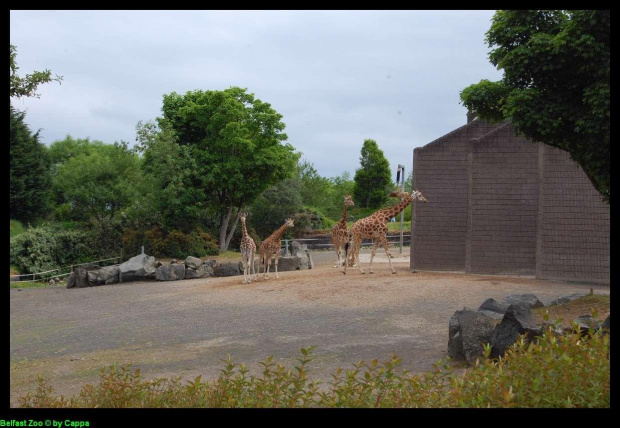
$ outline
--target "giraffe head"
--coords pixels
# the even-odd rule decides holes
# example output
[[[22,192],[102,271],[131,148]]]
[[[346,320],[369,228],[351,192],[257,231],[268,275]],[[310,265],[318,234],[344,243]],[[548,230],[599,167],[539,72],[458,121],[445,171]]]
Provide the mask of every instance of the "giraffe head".
[[[242,211],[243,212],[239,212],[238,217],[239,215],[239,219],[243,222],[245,222],[246,219],[248,214],[247,213]]]
[[[426,203],[428,203],[428,201],[421,191],[415,190],[413,190],[411,194],[411,196],[413,199],[414,200]]]
[[[349,206],[354,206],[354,203],[350,195],[346,195],[344,198],[344,205]]]
[[[288,227],[294,227],[294,222],[292,218],[287,218],[285,221],[285,225]]]

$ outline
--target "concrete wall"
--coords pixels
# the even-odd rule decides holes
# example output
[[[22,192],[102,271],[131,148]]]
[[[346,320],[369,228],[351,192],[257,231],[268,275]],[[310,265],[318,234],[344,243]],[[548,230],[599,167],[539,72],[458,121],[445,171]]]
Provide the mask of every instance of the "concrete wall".
[[[604,204],[579,166],[572,162],[565,152],[515,136],[510,124],[489,124],[476,120],[425,146],[414,150],[413,187],[422,191],[429,200],[428,204],[413,204],[412,226],[411,269],[459,271],[475,273],[535,275],[541,278],[560,278],[609,280],[609,206]]]

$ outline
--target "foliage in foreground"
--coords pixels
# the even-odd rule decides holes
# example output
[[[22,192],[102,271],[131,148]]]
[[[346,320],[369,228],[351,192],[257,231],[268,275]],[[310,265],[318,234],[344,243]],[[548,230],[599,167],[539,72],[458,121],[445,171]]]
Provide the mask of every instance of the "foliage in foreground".
[[[86,385],[78,395],[69,398],[53,396],[53,388],[40,376],[37,391],[20,398],[20,407],[228,407],[321,407],[339,407],[388,408],[411,407],[437,408],[448,407],[610,407],[610,336],[591,329],[586,335],[580,335],[575,324],[573,332],[565,336],[556,336],[552,327],[536,340],[529,343],[523,335],[499,360],[484,359],[462,374],[455,373],[448,361],[436,363],[434,371],[419,376],[396,370],[402,361],[395,356],[384,362],[359,363],[349,370],[338,369],[327,386],[308,378],[308,364],[312,359],[312,347],[301,349],[302,356],[292,371],[274,362],[273,355],[262,363],[262,376],[251,375],[245,365],[233,363],[229,356],[217,380],[202,382],[201,377],[182,383],[180,378],[144,380],[138,368],[132,372],[129,366],[103,368],[98,386]],[[488,344],[484,349],[487,357],[491,353]]]

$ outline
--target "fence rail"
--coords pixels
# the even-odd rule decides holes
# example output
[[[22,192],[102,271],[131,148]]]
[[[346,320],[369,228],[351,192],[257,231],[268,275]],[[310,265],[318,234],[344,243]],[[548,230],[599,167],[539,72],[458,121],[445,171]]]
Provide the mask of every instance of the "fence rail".
[[[315,247],[323,247],[327,248],[334,247],[333,243],[312,243],[309,241],[324,241],[331,240],[331,238],[301,238],[299,239],[281,240],[281,247],[287,249],[289,241],[308,242],[309,249],[318,249]],[[388,245],[396,245],[400,244],[400,235],[387,235]],[[407,237],[411,237],[410,233],[409,235],[403,235],[403,245],[407,245],[410,244],[410,240],[404,239]],[[368,246],[373,245],[373,242],[362,242],[361,246]]]
[[[13,275],[10,276],[10,283],[14,283],[35,282],[37,277],[37,276],[41,276],[39,280],[49,280],[53,278],[61,277],[70,275],[73,271],[74,268],[88,264],[97,263],[105,261],[121,259],[121,256],[104,259],[86,262],[78,264],[74,264],[46,271],[29,274],[25,274]],[[70,267],[70,271],[65,273],[61,273],[53,276],[43,276],[46,274],[52,272],[59,272]],[[29,277],[29,275],[33,279],[23,280],[13,280],[13,278]],[[119,263],[115,263],[110,266],[118,264]]]

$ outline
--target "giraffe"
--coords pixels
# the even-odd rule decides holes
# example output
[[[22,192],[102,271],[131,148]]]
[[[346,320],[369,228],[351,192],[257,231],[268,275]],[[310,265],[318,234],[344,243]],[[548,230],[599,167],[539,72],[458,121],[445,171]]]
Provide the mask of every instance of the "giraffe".
[[[247,213],[243,212],[238,214],[242,225],[242,236],[240,246],[241,253],[244,270],[244,278],[243,283],[252,283],[250,268],[254,274],[255,272],[254,257],[256,253],[256,245],[253,239],[248,235],[245,222],[247,217]]]
[[[352,243],[348,250],[351,252],[351,261],[358,260],[358,266],[361,274],[365,274],[359,262],[359,251],[363,238],[371,238],[373,241],[373,248],[370,260],[369,269],[369,273],[373,274],[372,267],[372,262],[376,252],[379,242],[383,245],[393,274],[396,274],[391,261],[391,255],[388,249],[388,245],[386,235],[388,230],[387,223],[397,214],[404,210],[411,202],[415,200],[427,203],[427,200],[420,191],[414,190],[411,194],[404,192],[391,192],[389,196],[403,198],[400,203],[391,207],[380,210],[367,217],[361,219],[355,222],[351,229]],[[345,264],[343,273],[346,274],[347,262]]]
[[[332,242],[337,256],[337,260],[333,268],[341,267],[343,262],[343,258],[345,251],[345,246],[349,241],[349,232],[347,226],[347,206],[354,206],[354,203],[349,194],[344,197],[343,212],[341,220],[332,229]]]
[[[264,267],[263,271],[265,280],[269,278],[269,270],[272,257],[275,257],[275,268],[276,278],[279,278],[277,270],[278,263],[278,259],[281,249],[281,238],[288,227],[294,227],[294,222],[292,218],[286,219],[284,224],[261,243],[259,253],[259,264]],[[258,279],[258,272],[255,277]]]

